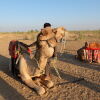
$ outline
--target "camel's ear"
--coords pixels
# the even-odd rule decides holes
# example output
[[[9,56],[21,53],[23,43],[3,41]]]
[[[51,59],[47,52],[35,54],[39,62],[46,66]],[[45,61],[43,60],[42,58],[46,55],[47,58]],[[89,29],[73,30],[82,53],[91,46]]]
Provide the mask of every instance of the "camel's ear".
[[[63,26],[62,29],[62,30],[67,31]]]
[[[88,47],[89,46],[88,42],[85,42],[85,47]]]
[[[43,29],[40,30],[42,31],[40,32],[45,33],[45,30]]]
[[[45,29],[41,29],[42,34],[44,35],[48,34],[47,33]]]
[[[55,28],[51,31],[54,31],[52,32],[56,34],[57,32],[57,28]]]
[[[64,29],[65,31],[64,27],[61,27],[63,31]]]

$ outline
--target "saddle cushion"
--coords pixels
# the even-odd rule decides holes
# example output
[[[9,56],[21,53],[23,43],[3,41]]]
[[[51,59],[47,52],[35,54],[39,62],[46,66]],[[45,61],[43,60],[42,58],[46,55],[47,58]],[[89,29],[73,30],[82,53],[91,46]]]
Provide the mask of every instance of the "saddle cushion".
[[[84,61],[93,62],[100,63],[100,44],[95,42],[91,43],[90,43],[86,45],[85,43],[85,46],[84,46],[80,49],[77,51],[77,58],[80,60]]]

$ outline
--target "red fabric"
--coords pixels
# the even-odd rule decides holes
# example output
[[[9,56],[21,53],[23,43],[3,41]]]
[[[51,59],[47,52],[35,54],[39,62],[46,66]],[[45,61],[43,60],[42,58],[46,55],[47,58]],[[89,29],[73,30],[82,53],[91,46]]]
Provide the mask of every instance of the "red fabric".
[[[90,62],[94,61],[95,62],[100,63],[100,49],[98,48],[87,48],[85,49],[86,55],[86,60]]]
[[[86,50],[100,50],[100,48],[86,48]]]
[[[92,50],[88,50],[84,51],[86,52],[86,60],[90,62],[92,62]]]
[[[11,42],[10,40],[9,47],[9,55],[14,58],[17,58],[18,54],[16,54],[16,40],[12,40]]]
[[[100,63],[100,50],[94,50],[94,54],[93,61]]]
[[[31,53],[32,52],[28,47],[28,52]]]
[[[9,55],[13,58],[17,58],[18,57],[18,53],[16,49],[16,40],[12,40],[11,42],[10,40],[9,47]],[[31,53],[31,51],[32,50],[28,49],[28,52]],[[18,49],[18,51],[19,51],[19,50]]]

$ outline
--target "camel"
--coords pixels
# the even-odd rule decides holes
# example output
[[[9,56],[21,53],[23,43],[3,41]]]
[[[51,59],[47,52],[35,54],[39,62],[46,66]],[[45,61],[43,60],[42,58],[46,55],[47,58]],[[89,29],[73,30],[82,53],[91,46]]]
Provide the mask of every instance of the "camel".
[[[38,49],[36,49],[35,57],[30,57],[29,53],[26,52],[28,51],[23,50],[23,51],[20,55],[18,63],[18,67],[17,68],[19,72],[19,75],[21,79],[25,84],[31,88],[32,88],[40,95],[44,94],[46,92],[42,85],[44,85],[49,88],[53,87],[54,85],[54,84],[49,77],[50,76],[45,75],[46,65],[49,58],[53,56],[54,52],[54,47],[57,46],[58,41],[64,37],[65,35],[66,30],[62,27],[60,27],[53,29],[52,32],[53,35],[48,40],[44,40],[49,37],[45,36],[45,35],[41,37],[41,34],[38,41],[39,46]],[[46,32],[42,33],[45,34],[49,30],[42,30]],[[25,49],[25,46],[21,46],[24,47]]]
[[[81,48],[78,50],[77,49],[77,54],[76,58],[77,58],[82,61],[88,61],[90,63],[95,62],[100,63],[100,43],[94,42],[90,42],[92,43],[85,42],[85,45]]]

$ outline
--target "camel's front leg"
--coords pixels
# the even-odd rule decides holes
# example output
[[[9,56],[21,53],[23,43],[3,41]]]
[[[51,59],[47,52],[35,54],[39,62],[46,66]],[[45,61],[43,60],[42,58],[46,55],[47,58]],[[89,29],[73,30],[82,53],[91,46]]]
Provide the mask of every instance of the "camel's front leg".
[[[19,64],[19,69],[21,76],[22,81],[31,88],[34,88],[39,95],[41,95],[45,93],[45,89],[42,87],[35,84],[28,72],[28,67],[27,69],[28,66],[26,62],[27,58],[26,60],[23,56],[21,56]]]
[[[53,83],[48,75],[47,76],[45,72],[46,70],[47,59],[48,60],[46,57],[42,56],[41,58],[40,56],[39,63],[39,67],[40,68],[36,69],[35,75],[41,78],[41,83],[49,88],[53,87],[54,85],[54,83]]]
[[[34,75],[35,76],[39,77],[40,76],[44,74],[45,74],[45,69],[47,62],[47,57],[43,56],[42,55],[39,59],[38,63],[38,67],[35,72]]]

